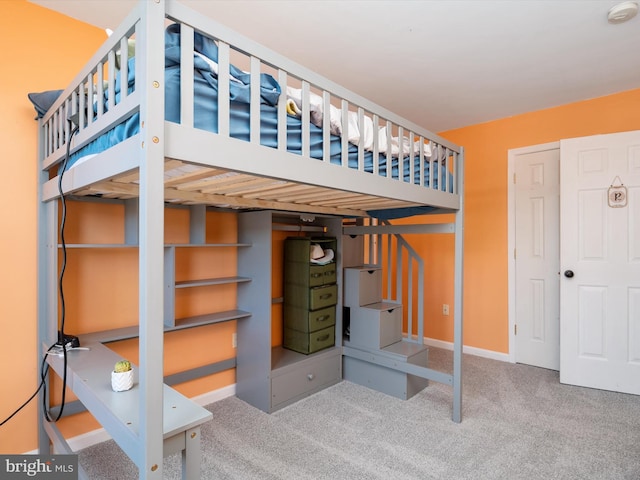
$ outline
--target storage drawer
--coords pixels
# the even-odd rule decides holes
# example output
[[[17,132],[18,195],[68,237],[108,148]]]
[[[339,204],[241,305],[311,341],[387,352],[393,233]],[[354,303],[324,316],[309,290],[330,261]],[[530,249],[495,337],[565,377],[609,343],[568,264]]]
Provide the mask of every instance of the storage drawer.
[[[292,370],[280,375],[276,374],[272,377],[271,385],[272,401],[272,410],[276,409],[293,402],[303,397],[320,390],[328,385],[336,383],[341,380],[340,375],[341,355],[334,355],[317,360],[312,358],[307,361],[306,360]]]
[[[387,302],[382,302],[362,307],[350,308],[350,342],[356,345],[373,348],[383,348],[402,340],[402,304]]]
[[[345,356],[343,362],[343,375],[344,379],[405,400],[409,399],[429,385],[427,379],[357,359]],[[422,345],[411,342],[401,341],[379,351],[378,355],[382,358],[392,359],[399,364],[412,364],[424,367],[428,367],[428,349]]]
[[[331,326],[311,333],[301,332],[296,330],[284,328],[283,337],[283,347],[300,353],[307,354],[313,353],[329,347],[334,346],[335,340],[335,327]]]
[[[326,308],[308,312],[304,312],[297,315],[291,314],[285,315],[284,323],[284,327],[308,333],[308,332],[312,332],[335,325],[336,315],[336,306],[331,306]]]
[[[325,265],[310,265],[310,271],[309,286],[313,287],[323,285],[329,284],[336,283],[336,263],[330,263]]]
[[[309,310],[316,310],[337,304],[337,286],[336,284],[311,288],[309,291]]]
[[[344,268],[344,306],[349,307],[358,307],[380,302],[382,301],[382,272],[380,268],[376,266],[364,266]]]

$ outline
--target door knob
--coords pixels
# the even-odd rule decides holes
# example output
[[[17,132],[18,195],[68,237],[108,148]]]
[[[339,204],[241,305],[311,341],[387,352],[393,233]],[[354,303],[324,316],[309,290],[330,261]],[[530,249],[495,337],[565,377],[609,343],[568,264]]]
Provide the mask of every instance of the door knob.
[[[572,278],[574,276],[574,272],[571,270],[567,270],[564,272],[564,276],[568,278]]]

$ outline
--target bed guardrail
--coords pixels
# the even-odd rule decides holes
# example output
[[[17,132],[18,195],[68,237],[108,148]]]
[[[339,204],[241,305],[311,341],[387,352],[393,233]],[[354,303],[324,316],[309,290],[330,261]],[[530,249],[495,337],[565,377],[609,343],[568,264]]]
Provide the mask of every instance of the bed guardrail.
[[[218,135],[230,136],[229,85],[236,80],[229,74],[230,66],[234,66],[250,76],[251,105],[259,107],[250,109],[250,143],[260,144],[260,75],[270,74],[277,82],[281,91],[277,106],[277,149],[287,151],[287,115],[293,114],[302,119],[301,156],[311,158],[310,138],[312,125],[322,128],[322,162],[338,163],[342,166],[388,177],[394,177],[408,183],[421,185],[455,194],[459,193],[454,179],[457,175],[459,147],[417,125],[405,120],[356,94],[203,16],[198,15],[176,3],[167,3],[168,16],[180,24],[181,48],[181,125],[193,126],[194,97],[193,92],[194,45],[193,38],[194,32],[207,32],[217,45],[217,59],[218,97]],[[339,161],[330,156],[330,134],[339,134],[341,138]],[[367,167],[364,159],[368,152],[375,161]],[[353,145],[357,146],[357,156],[354,162]],[[396,172],[407,172],[403,176]]]
[[[42,169],[47,170],[59,164],[65,155],[72,133],[76,128],[70,152],[76,151],[140,109],[140,95],[137,88],[130,92],[126,87],[120,92],[116,92],[117,84],[127,85],[128,72],[128,61],[135,53],[141,56],[142,52],[134,52],[135,46],[134,38],[140,21],[140,8],[135,8],[121,25],[106,41],[58,98],[41,120],[41,131],[43,152]]]
[[[272,147],[287,151],[287,120],[292,116],[301,118],[300,155],[305,158],[314,158],[311,151],[311,131],[314,126],[322,130],[322,155],[317,159],[346,167],[456,195],[460,194],[456,181],[459,171],[459,147],[415,124],[406,120],[350,91],[201,15],[176,2],[166,1],[166,22],[177,22],[180,30],[180,123],[186,127],[194,126],[194,36],[207,34],[217,45],[217,58],[211,60],[217,70],[218,118],[217,135],[231,136],[230,87],[238,80],[231,75],[234,66],[247,76],[250,94],[249,129],[249,143],[261,144],[261,75],[272,75],[281,91],[277,103],[277,144]],[[44,156],[41,169],[48,170],[58,164],[64,156],[73,128],[77,127],[71,151],[77,151],[97,137],[138,112],[146,86],[128,82],[143,61],[131,65],[135,72],[130,72],[129,58],[147,55],[135,41],[140,19],[137,7],[93,57],[42,119],[42,129]],[[335,137],[331,156],[332,135],[340,135],[339,153],[335,154]]]

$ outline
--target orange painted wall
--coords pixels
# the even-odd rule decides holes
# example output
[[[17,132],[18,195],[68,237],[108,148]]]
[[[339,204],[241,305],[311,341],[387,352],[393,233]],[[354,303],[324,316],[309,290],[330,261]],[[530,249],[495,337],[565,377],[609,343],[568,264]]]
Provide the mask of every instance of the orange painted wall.
[[[2,145],[3,180],[0,190],[0,216],[3,227],[0,236],[0,337],[5,340],[0,351],[0,418],[4,419],[27,399],[37,388],[36,323],[36,163],[37,150],[35,113],[27,98],[27,93],[65,87],[104,39],[104,31],[21,0],[6,0],[0,3],[0,43],[4,46],[0,98],[1,105],[0,126]],[[36,448],[36,406],[34,401],[0,429],[0,453],[21,453]]]
[[[566,138],[603,134],[640,129],[640,88],[612,95],[444,132],[440,135],[465,147],[465,186],[464,329],[464,341],[466,345],[503,353],[508,353],[508,284],[507,267],[508,263],[507,240],[508,236],[507,203],[508,182],[507,175],[508,150],[516,148],[556,141]],[[428,250],[432,247],[438,253],[434,267],[441,265],[446,269],[454,248],[441,239],[426,241],[421,247]],[[435,323],[439,333],[443,331],[441,319],[436,318]],[[438,309],[443,301],[437,297]],[[449,327],[448,332],[448,341],[452,339]]]

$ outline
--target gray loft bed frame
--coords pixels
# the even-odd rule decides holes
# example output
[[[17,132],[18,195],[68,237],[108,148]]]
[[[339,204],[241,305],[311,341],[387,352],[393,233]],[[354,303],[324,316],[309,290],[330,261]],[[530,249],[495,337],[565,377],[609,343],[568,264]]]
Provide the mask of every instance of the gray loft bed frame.
[[[199,425],[211,418],[208,412],[165,385],[162,368],[164,324],[156,320],[164,315],[164,272],[163,210],[167,204],[198,205],[199,215],[210,206],[243,212],[265,210],[366,220],[368,210],[423,206],[434,207],[433,213],[455,213],[453,224],[400,226],[389,224],[344,226],[343,235],[355,236],[412,233],[451,233],[455,235],[455,269],[453,371],[450,375],[414,365],[386,365],[386,359],[371,359],[382,365],[453,386],[452,419],[461,422],[463,197],[463,149],[449,142],[171,0],[141,1],[87,64],[39,122],[39,177],[39,344],[43,352],[57,340],[58,170],[70,140],[72,153],[137,112],[141,115],[140,132],[64,173],[62,184],[64,194],[124,200],[137,211],[127,218],[127,229],[139,249],[139,324],[134,334],[126,333],[118,338],[139,337],[141,366],[135,395],[136,411],[123,413],[114,404],[110,389],[86,381],[95,371],[119,358],[104,345],[100,336],[87,336],[94,348],[82,357],[69,358],[68,383],[87,409],[95,416],[138,466],[141,478],[161,478],[163,452],[183,451],[183,478],[199,478]],[[309,157],[309,127],[302,126],[302,155],[287,153],[284,136],[280,133],[277,148],[261,147],[259,134],[253,132],[248,143],[229,137],[228,106],[229,65],[236,56],[244,56],[252,74],[251,105],[259,101],[258,74],[261,70],[272,72],[284,91],[286,84],[300,86],[302,93],[302,118],[309,118],[311,91],[322,97],[325,113],[331,104],[341,106],[343,124],[347,124],[347,111],[355,112],[361,125],[365,115],[400,138],[418,139],[419,144],[432,149],[432,164],[445,164],[447,184],[452,173],[453,190],[449,192],[363,171],[364,147],[359,147],[358,169],[330,164],[329,159],[317,160]],[[181,90],[181,124],[164,121],[164,51],[150,46],[163,45],[167,20],[181,24],[181,85],[193,84],[193,31],[200,32],[217,40],[219,51],[219,133],[193,128],[193,92],[189,87]],[[128,40],[135,36],[136,90],[113,102],[115,77],[127,77]],[[40,406],[39,447],[42,453],[53,447],[60,452],[71,451],[55,425],[46,422]],[[85,114],[86,105],[96,94],[100,99],[107,91],[111,104],[97,107],[94,115]],[[286,105],[283,99],[278,105],[278,132],[285,131]],[[169,418],[159,398],[178,406],[176,416]],[[47,356],[50,365],[60,376],[64,370],[60,358]],[[260,109],[251,109],[251,132],[258,131]],[[422,343],[422,308],[410,315],[418,319],[418,342]],[[79,130],[74,137],[67,119],[75,115]],[[342,355],[359,355],[355,351],[338,343]],[[344,135],[342,141],[343,159],[349,146]],[[323,131],[329,132],[328,114],[324,116]],[[373,154],[377,157],[377,132],[375,128]],[[208,189],[193,180],[209,180]],[[122,70],[114,68],[118,57]]]

